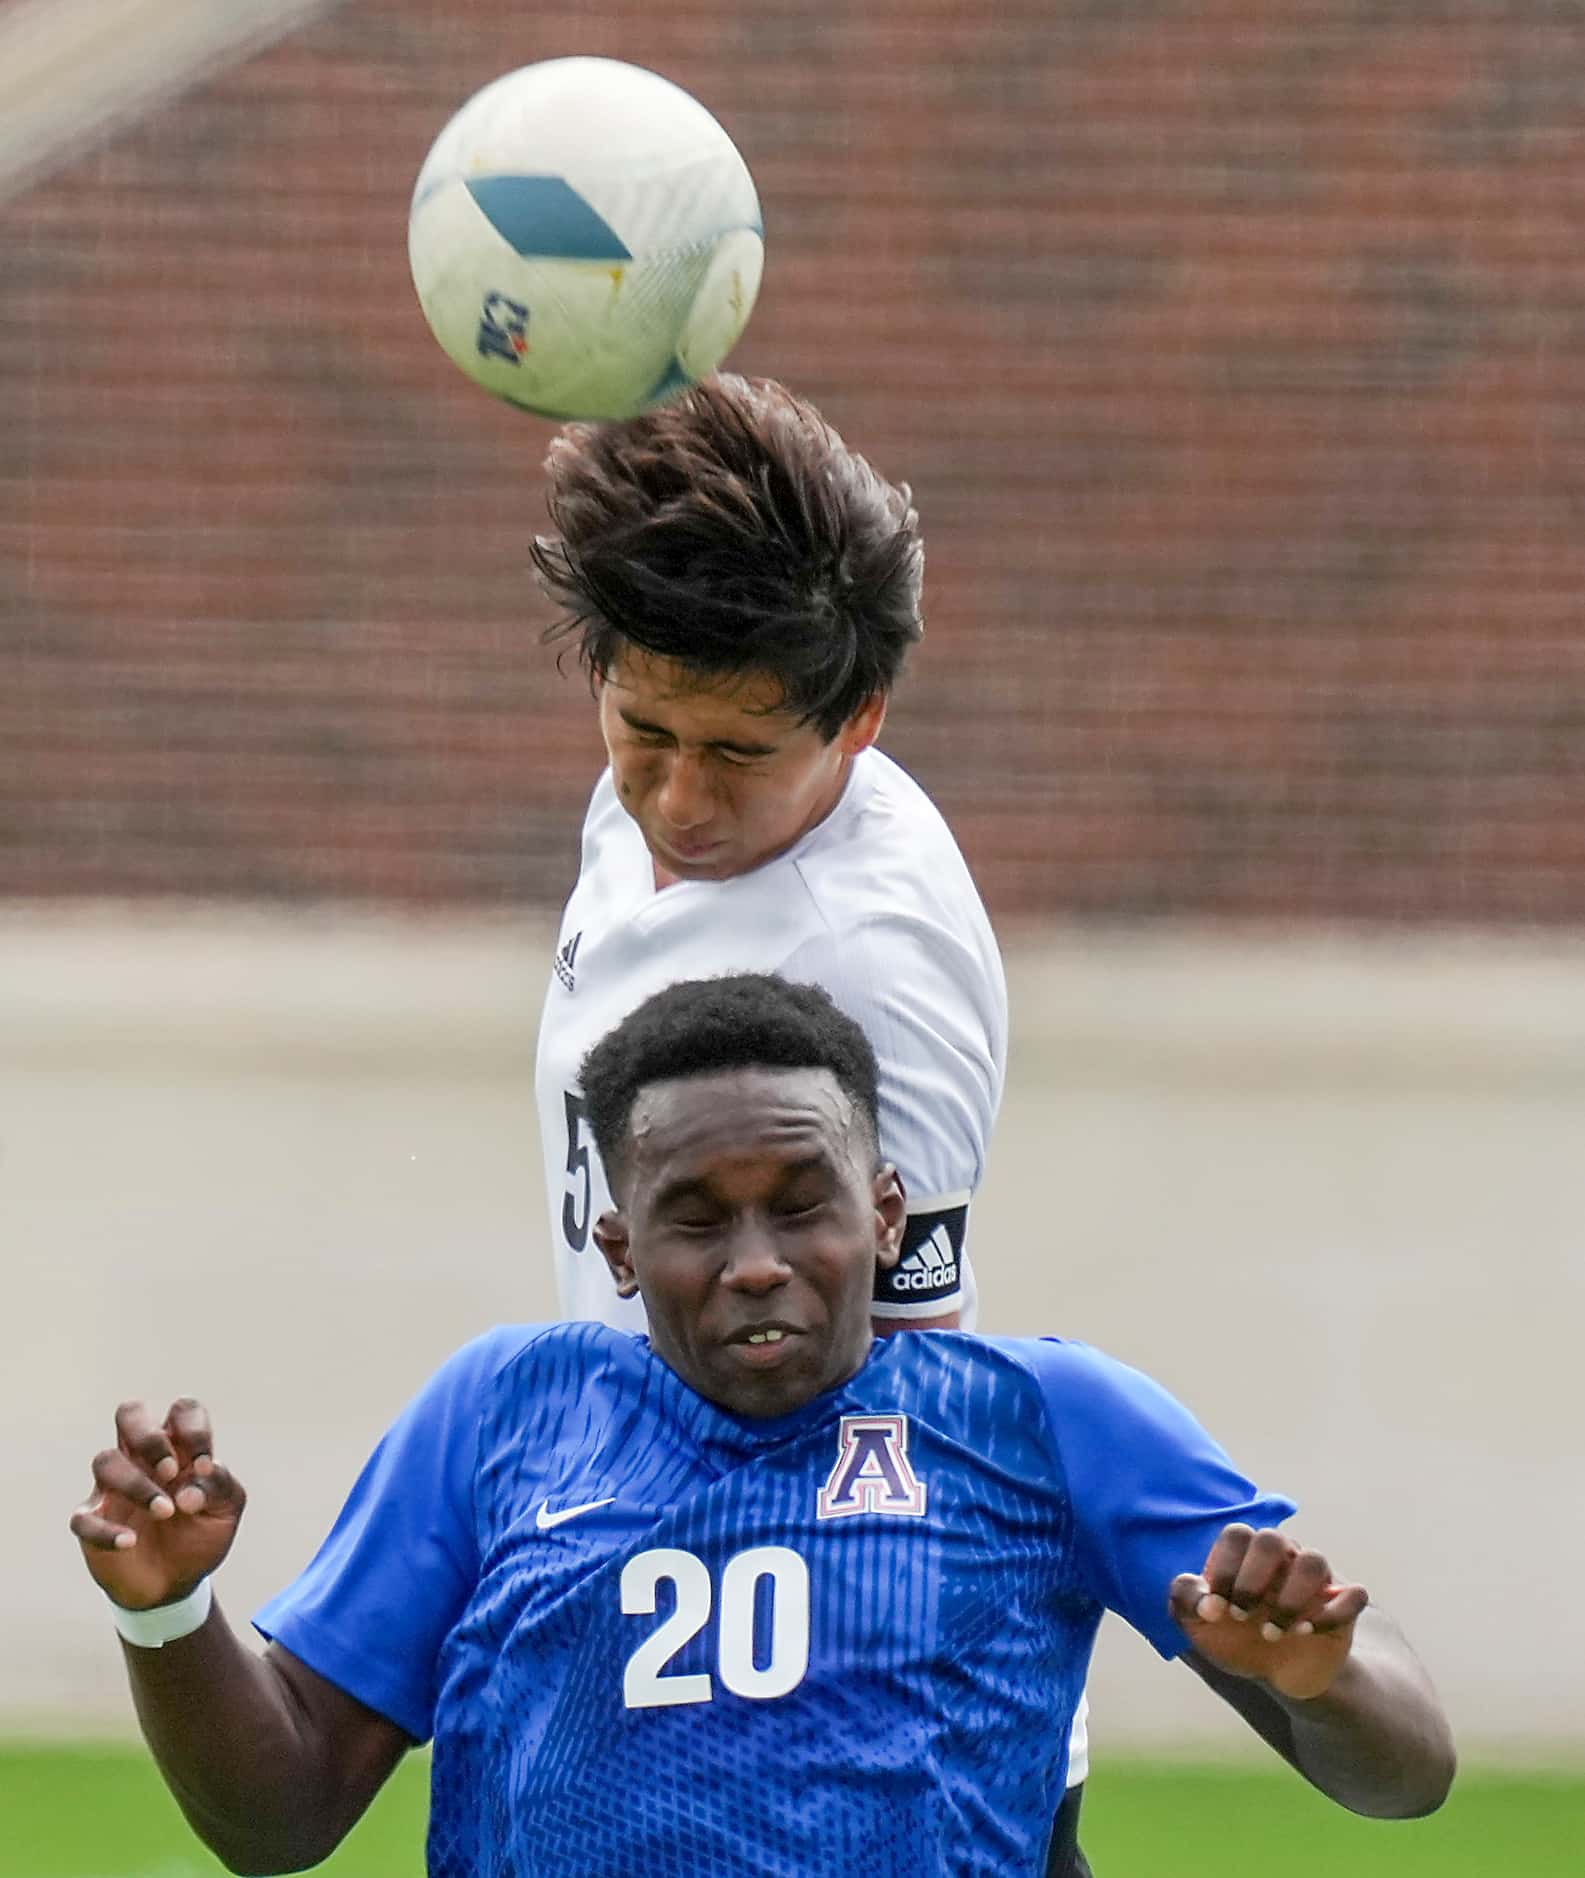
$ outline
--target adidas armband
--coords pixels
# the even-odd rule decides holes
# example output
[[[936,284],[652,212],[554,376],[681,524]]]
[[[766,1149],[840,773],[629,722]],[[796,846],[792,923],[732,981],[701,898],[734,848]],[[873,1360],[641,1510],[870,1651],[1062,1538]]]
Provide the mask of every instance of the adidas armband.
[[[970,1195],[964,1192],[925,1199],[907,1215],[901,1254],[896,1264],[888,1270],[877,1269],[873,1310],[878,1317],[902,1319],[943,1315],[955,1308],[960,1300],[962,1257]]]

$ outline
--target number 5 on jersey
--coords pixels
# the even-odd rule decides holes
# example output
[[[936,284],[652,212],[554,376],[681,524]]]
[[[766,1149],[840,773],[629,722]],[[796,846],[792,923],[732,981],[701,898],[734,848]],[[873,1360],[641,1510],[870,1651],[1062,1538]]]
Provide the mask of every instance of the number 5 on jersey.
[[[734,1555],[721,1571],[715,1655],[717,1675],[729,1692],[753,1701],[786,1696],[804,1679],[809,1658],[809,1572],[801,1555],[785,1547],[763,1545]],[[654,1615],[657,1609],[657,1586],[666,1581],[674,1587],[675,1609],[629,1656],[623,1680],[624,1705],[631,1709],[707,1703],[714,1699],[713,1677],[707,1672],[663,1675],[666,1665],[710,1620],[714,1597],[710,1570],[697,1555],[676,1548],[653,1548],[632,1557],[620,1577],[620,1602],[623,1615]],[[764,1607],[769,1635],[764,1649],[756,1649],[756,1608],[761,1580],[769,1581]]]
[[[581,1094],[569,1090],[564,1092],[567,1139],[566,1168],[569,1186],[563,1196],[561,1215],[562,1232],[567,1245],[574,1254],[583,1253],[588,1242],[592,1201],[592,1179],[589,1145],[584,1136],[585,1105]]]

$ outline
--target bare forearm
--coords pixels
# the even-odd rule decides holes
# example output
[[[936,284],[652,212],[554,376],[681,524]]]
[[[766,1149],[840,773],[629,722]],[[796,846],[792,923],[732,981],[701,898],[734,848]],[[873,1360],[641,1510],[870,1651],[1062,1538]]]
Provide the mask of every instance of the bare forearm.
[[[357,1814],[346,1815],[349,1796],[342,1792],[308,1715],[278,1667],[244,1646],[216,1604],[201,1629],[158,1650],[123,1644],[134,1701],[143,1733],[166,1781],[195,1832],[233,1872],[257,1874],[297,1871],[326,1857]]]
[[[1454,1744],[1442,1707],[1424,1671],[1391,1621],[1377,1611],[1367,1611],[1359,1624],[1350,1658],[1328,1692],[1310,1701],[1298,1702],[1276,1698],[1291,1724],[1296,1763],[1309,1780],[1353,1811],[1376,1817],[1417,1817],[1435,1810],[1446,1797],[1457,1764]]]
[[[174,1401],[161,1422],[143,1402],[126,1401],[116,1410],[116,1444],[94,1457],[92,1491],[68,1521],[92,1578],[123,1612],[117,1627],[142,1641],[122,1645],[139,1722],[162,1774],[198,1836],[236,1873],[269,1874],[298,1870],[324,1859],[357,1818],[411,1742],[401,1730],[277,1644],[257,1657],[232,1630],[218,1606],[197,1595],[230,1551],[247,1500],[242,1484],[215,1456],[209,1415],[200,1402],[186,1396]]]
[[[1425,1673],[1391,1620],[1373,1607],[1361,1616],[1348,1660],[1326,1694],[1304,1701],[1285,1698],[1265,1685],[1226,1674],[1192,1655],[1189,1665],[1314,1786],[1352,1811],[1377,1818],[1417,1817],[1435,1810],[1446,1796],[1457,1763],[1452,1738],[1439,1701]]]

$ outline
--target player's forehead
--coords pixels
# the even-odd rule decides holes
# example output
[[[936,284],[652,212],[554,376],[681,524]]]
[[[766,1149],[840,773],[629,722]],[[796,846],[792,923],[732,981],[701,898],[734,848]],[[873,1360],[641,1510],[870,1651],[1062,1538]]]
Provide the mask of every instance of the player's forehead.
[[[673,728],[686,727],[699,736],[746,733],[758,740],[781,739],[805,727],[797,715],[786,706],[784,682],[773,673],[759,669],[739,674],[711,673],[628,646],[613,662],[604,680],[615,704],[623,711]]]
[[[637,1093],[630,1120],[630,1162],[635,1178],[648,1185],[728,1177],[752,1164],[764,1167],[822,1164],[840,1174],[860,1155],[855,1105],[829,1070],[813,1068],[768,1069],[754,1068],[686,1076],[647,1085]]]

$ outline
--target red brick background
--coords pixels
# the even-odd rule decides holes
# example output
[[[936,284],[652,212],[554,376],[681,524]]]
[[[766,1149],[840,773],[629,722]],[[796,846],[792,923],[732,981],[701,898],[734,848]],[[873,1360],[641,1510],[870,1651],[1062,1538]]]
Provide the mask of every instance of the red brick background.
[[[767,287],[736,365],[788,378],[920,501],[929,545],[929,635],[895,707],[888,743],[946,806],[997,911],[1050,916],[1556,923],[1585,919],[1585,34],[1563,0],[977,0],[614,0],[528,9],[511,0],[349,0],[323,22],[205,86],[0,209],[0,895],[128,894],[487,905],[557,901],[572,877],[577,817],[599,759],[586,699],[537,642],[542,613],[525,571],[548,429],[472,391],[428,339],[405,273],[405,217],[413,173],[439,123],[485,78],[528,59],[586,50],[657,65],[716,109],[756,171],[768,229]]]

